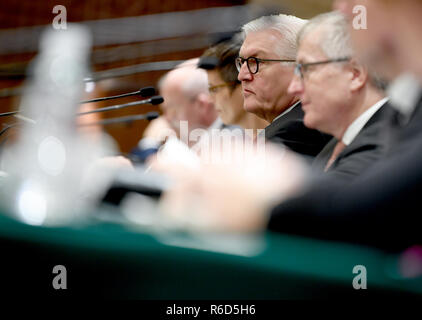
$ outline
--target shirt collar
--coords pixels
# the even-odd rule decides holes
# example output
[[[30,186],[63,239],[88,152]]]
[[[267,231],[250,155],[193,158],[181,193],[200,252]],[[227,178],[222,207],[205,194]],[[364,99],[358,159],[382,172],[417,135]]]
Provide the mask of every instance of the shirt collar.
[[[274,122],[280,118],[285,115],[289,112],[301,102],[299,101],[298,101],[295,103],[287,109],[282,113],[275,118],[274,119],[272,122]]]
[[[346,146],[351,144],[356,137],[362,129],[371,118],[389,99],[387,98],[383,98],[376,103],[364,112],[357,118],[353,121],[351,125],[347,128],[342,138],[342,141]]]

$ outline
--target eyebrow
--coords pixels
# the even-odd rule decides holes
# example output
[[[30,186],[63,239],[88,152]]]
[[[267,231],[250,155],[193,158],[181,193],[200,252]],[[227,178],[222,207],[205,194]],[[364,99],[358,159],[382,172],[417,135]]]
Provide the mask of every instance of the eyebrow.
[[[267,54],[267,53],[259,49],[257,50],[252,51],[252,54],[249,54],[247,57],[240,54],[240,53],[239,51],[239,56],[242,56],[244,58],[253,57],[257,57],[258,55]]]

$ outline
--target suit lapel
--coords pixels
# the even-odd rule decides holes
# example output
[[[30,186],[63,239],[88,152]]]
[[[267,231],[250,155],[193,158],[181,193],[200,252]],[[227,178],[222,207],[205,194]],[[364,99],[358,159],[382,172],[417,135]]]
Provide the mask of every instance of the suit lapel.
[[[312,168],[319,171],[324,171],[324,169],[328,161],[332,154],[337,143],[337,139],[333,138],[332,138],[316,157],[312,163]]]
[[[290,121],[299,119],[303,119],[304,114],[301,107],[301,103],[298,103],[291,111],[272,122],[272,123],[265,128],[265,135],[266,139],[270,139],[276,135],[280,129],[280,128],[284,126]]]
[[[391,107],[387,102],[374,114],[364,126],[355,138],[350,145],[346,146],[344,150],[339,154],[333,163],[328,170],[329,171],[336,167],[337,163],[345,156],[349,153],[356,149],[359,149],[363,145],[368,144],[368,134],[372,140],[373,131],[370,127],[382,125],[382,122],[386,124],[387,118],[384,116],[388,114]],[[378,129],[377,131],[379,135],[380,134]],[[382,139],[383,137],[378,137]],[[335,147],[335,142],[333,147]],[[389,137],[385,137],[387,139]]]

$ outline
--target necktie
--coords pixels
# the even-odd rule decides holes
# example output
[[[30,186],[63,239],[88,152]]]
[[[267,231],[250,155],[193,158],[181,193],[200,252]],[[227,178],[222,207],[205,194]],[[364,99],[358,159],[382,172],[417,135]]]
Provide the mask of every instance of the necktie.
[[[331,156],[328,161],[324,169],[324,172],[326,172],[334,162],[341,152],[345,149],[346,145],[341,141],[338,141],[333,151]]]

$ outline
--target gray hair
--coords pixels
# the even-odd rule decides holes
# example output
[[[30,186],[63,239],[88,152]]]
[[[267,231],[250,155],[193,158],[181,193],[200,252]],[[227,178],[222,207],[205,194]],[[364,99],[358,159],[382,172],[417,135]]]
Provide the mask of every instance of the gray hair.
[[[350,35],[348,23],[343,14],[337,11],[333,11],[319,15],[309,20],[309,21],[298,34],[297,39],[297,45],[299,46],[304,37],[309,33],[319,28],[323,28],[322,38],[320,40],[320,47],[329,59],[334,59],[346,57],[353,57],[356,59]],[[381,90],[385,90],[387,83],[374,72],[371,70],[369,73],[369,79],[373,86]]]
[[[321,14],[313,18],[302,28],[297,37],[297,45],[299,46],[303,38],[310,32],[320,28],[325,28],[320,42],[320,47],[328,58],[333,59],[347,57],[352,57],[354,54],[347,21],[343,15],[336,11]]]
[[[246,24],[242,28],[242,29],[246,37],[250,32],[256,32],[270,29],[278,31],[283,37],[282,41],[277,47],[280,58],[292,59],[296,59],[297,49],[297,41],[296,43],[297,36],[302,27],[306,24],[307,20],[306,20],[290,15],[278,14],[280,15],[275,15],[263,16]]]

